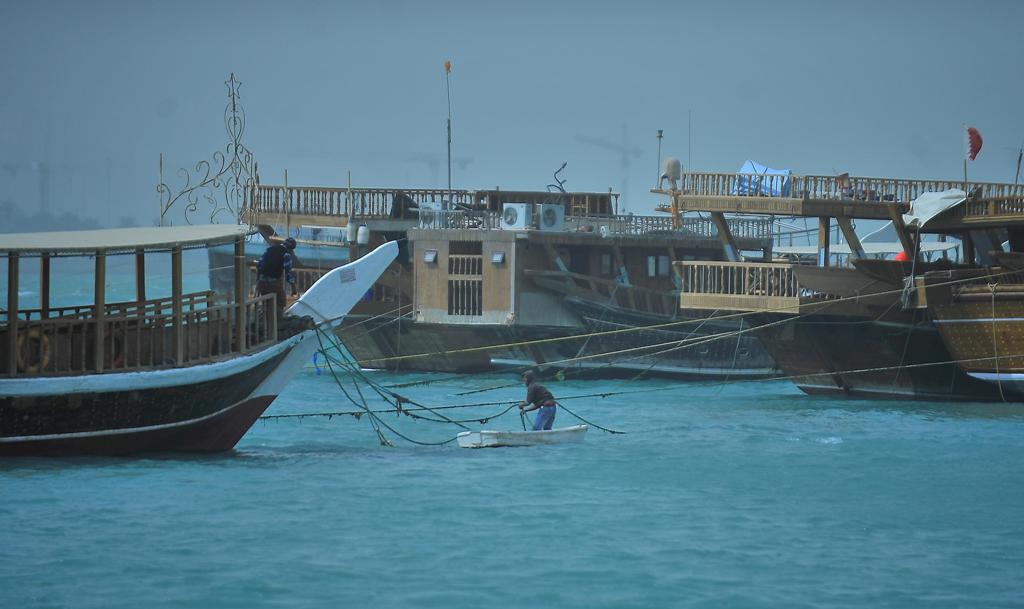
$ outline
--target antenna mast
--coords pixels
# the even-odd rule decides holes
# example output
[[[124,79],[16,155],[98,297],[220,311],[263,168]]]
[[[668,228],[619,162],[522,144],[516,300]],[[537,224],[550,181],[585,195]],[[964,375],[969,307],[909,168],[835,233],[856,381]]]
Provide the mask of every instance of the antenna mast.
[[[452,131],[451,126],[452,122],[451,117],[450,75],[451,69],[451,64],[450,60],[446,60],[444,64],[446,76],[446,85],[448,108],[447,131],[447,148],[448,192],[448,208],[452,205],[452,198],[451,157]]]

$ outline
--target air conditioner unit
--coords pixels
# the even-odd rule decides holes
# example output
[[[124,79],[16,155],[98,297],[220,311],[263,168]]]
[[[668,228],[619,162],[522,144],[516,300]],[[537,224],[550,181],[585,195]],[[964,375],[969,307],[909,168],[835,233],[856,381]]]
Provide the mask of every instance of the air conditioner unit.
[[[545,231],[563,231],[565,227],[565,210],[563,204],[547,203],[540,203],[538,213],[538,229]]]
[[[419,226],[422,228],[442,228],[444,214],[442,212],[442,203],[435,201],[425,201],[420,203],[418,207],[419,211]]]
[[[533,205],[526,203],[505,203],[503,206],[501,220],[501,228],[505,230],[524,230],[532,227],[532,219]]]

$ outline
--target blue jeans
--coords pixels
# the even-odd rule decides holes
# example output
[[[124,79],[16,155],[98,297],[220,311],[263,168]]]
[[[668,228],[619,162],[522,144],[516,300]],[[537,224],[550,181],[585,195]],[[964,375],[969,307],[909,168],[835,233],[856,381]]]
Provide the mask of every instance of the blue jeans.
[[[533,431],[544,430],[551,430],[555,416],[556,406],[543,406],[538,409],[533,426]]]

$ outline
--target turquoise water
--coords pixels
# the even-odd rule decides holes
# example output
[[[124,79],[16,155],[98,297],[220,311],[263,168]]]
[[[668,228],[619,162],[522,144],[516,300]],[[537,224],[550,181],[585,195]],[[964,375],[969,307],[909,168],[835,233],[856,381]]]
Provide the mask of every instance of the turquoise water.
[[[548,383],[557,396],[623,390],[651,390],[624,396],[566,401],[567,406],[594,422],[629,432],[615,436],[592,430],[582,445],[477,450],[409,445],[395,438],[396,448],[381,448],[366,416],[258,422],[233,453],[217,456],[55,460],[27,459],[0,461],[0,608],[485,607],[1024,607],[1024,406],[838,401],[804,396],[787,383],[763,382],[713,387],[650,380]],[[270,409],[269,414],[352,409],[328,376],[307,368]],[[432,405],[519,398],[521,387],[459,397],[460,391],[516,379],[494,374],[401,390]],[[457,430],[390,414],[383,420],[419,440],[445,440]],[[436,376],[373,373],[375,380],[391,383]],[[487,427],[518,429],[518,417],[505,416]],[[561,411],[555,426],[575,422]]]

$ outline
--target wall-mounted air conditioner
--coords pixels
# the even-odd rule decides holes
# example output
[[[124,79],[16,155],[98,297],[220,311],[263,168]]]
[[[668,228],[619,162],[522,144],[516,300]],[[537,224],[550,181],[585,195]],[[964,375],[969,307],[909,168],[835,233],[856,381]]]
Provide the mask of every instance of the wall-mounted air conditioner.
[[[547,203],[540,203],[538,213],[538,229],[546,231],[563,231],[565,227],[565,210],[563,204]]]
[[[532,224],[532,219],[533,205],[526,203],[505,203],[503,206],[501,220],[501,228],[505,230],[522,230],[531,228]]]
[[[420,228],[443,228],[443,221],[444,215],[442,212],[442,203],[433,201],[424,201],[419,204],[419,224]]]

